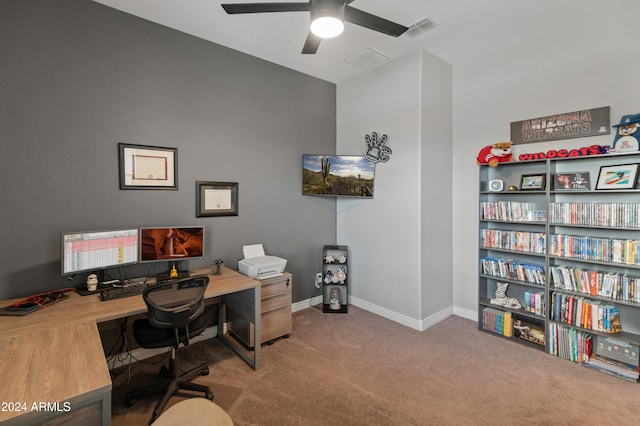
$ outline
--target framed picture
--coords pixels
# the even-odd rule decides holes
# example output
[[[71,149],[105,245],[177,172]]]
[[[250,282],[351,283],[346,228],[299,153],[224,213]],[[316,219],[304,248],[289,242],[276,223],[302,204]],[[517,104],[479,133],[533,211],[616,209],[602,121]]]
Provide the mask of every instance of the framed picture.
[[[546,174],[532,174],[530,175],[522,175],[521,182],[520,190],[545,190]]]
[[[635,189],[638,177],[639,164],[627,164],[625,165],[603,166],[600,169],[596,189],[600,190]]]
[[[158,189],[177,190],[177,149],[152,146],[138,145],[119,143],[119,171],[120,189]]]
[[[238,216],[238,183],[222,182],[196,181],[196,217],[225,216]]]
[[[554,190],[558,191],[569,190],[590,190],[590,177],[589,172],[572,172],[570,173],[557,173],[554,177]]]

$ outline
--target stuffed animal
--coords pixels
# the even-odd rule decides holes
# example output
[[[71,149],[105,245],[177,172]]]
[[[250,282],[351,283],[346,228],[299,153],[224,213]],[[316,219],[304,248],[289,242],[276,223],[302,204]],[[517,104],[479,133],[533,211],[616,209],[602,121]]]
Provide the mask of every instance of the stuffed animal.
[[[499,163],[515,161],[511,149],[512,141],[501,142],[486,146],[481,149],[477,157],[477,164],[487,164],[491,167],[496,167]]]
[[[640,134],[638,130],[640,126],[640,114],[634,114],[632,115],[624,115],[621,119],[620,123],[612,126],[617,128],[613,143],[613,151],[618,152],[623,152],[640,151],[640,146],[639,142]]]

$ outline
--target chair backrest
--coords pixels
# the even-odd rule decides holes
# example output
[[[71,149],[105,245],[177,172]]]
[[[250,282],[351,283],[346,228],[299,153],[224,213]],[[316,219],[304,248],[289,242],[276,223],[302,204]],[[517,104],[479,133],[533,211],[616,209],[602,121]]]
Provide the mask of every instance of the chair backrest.
[[[186,337],[186,344],[189,336],[188,327],[189,323],[201,315],[205,308],[204,296],[209,280],[208,276],[202,275],[178,280],[152,286],[143,291],[143,298],[147,306],[149,323],[155,328],[173,328],[176,333],[176,344],[180,343],[178,336]]]

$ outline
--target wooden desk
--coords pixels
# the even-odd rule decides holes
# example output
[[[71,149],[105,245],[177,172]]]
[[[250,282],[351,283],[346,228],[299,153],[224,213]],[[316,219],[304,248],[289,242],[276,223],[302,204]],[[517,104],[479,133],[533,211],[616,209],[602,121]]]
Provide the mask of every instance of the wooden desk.
[[[47,421],[61,420],[59,424],[70,423],[66,416],[73,416],[73,421],[82,424],[95,424],[95,419],[100,419],[103,425],[109,425],[111,414],[111,393],[112,385],[98,330],[97,323],[145,313],[147,309],[141,296],[135,296],[103,302],[98,295],[80,296],[71,292],[69,298],[51,306],[21,317],[0,316],[0,352],[3,356],[0,366],[2,381],[0,388],[0,422],[4,424],[37,424]],[[253,315],[255,325],[255,339],[260,337],[260,282],[225,268],[221,276],[209,275],[210,280],[204,298],[222,297],[222,304],[226,303],[224,296],[241,292],[253,295],[254,304]],[[218,336],[251,366],[257,370],[260,365],[260,344],[253,349],[252,356],[224,332],[225,309],[220,309]],[[210,274],[211,268],[191,271],[191,275]],[[0,306],[8,305],[16,300],[0,301]]]

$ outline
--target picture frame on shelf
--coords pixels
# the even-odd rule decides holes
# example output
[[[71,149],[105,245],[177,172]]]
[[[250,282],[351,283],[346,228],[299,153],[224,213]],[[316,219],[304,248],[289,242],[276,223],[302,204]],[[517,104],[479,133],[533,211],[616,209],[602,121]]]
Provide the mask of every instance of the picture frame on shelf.
[[[634,189],[636,186],[638,178],[638,173],[640,164],[623,164],[625,165],[601,166],[596,186],[596,190],[609,190]]]
[[[196,217],[231,216],[238,216],[238,182],[223,182],[201,181],[196,181]]]
[[[172,148],[142,145],[136,145],[124,143],[119,143],[119,181],[121,190],[140,189],[153,189],[178,190],[177,171],[177,148]]]
[[[589,172],[583,171],[581,172],[576,172],[558,173],[554,175],[554,184],[553,189],[556,191],[583,191],[590,190],[590,177]]]
[[[526,175],[522,175],[521,180],[520,191],[540,191],[545,189],[546,181],[546,174],[528,174]]]

